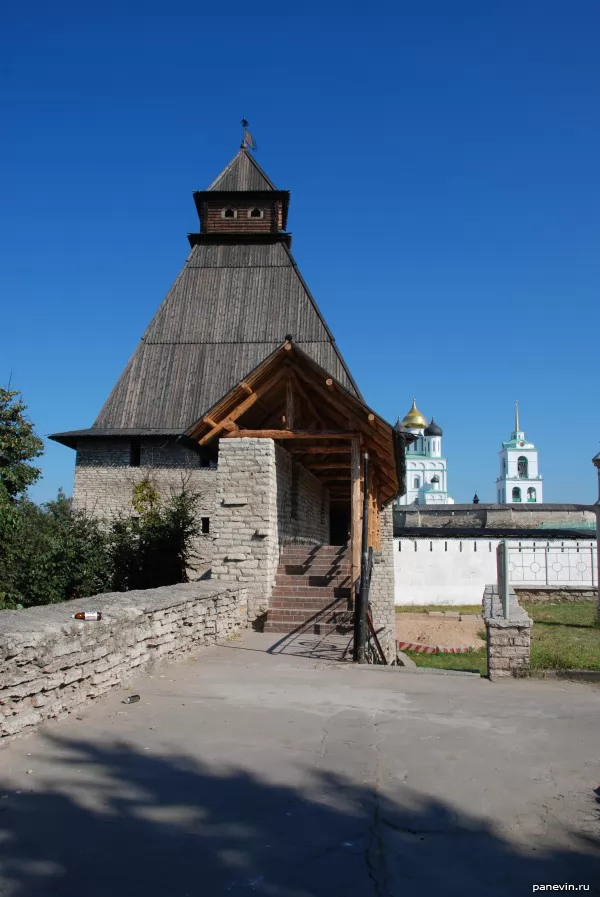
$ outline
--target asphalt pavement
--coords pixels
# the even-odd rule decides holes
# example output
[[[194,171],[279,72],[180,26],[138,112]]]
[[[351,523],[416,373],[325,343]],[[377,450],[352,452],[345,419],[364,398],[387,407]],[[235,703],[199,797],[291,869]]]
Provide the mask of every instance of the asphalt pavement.
[[[478,677],[371,668],[331,662],[314,652],[278,653],[270,650],[277,637],[248,632],[243,638],[139,676],[127,691],[116,690],[65,720],[48,724],[0,749],[0,896],[5,897],[231,897],[417,897],[427,893],[452,897],[515,897],[534,893],[534,886],[557,884],[589,885],[587,893],[600,894],[600,687],[569,682],[520,681],[492,684]],[[129,706],[121,702],[133,691],[141,700]]]

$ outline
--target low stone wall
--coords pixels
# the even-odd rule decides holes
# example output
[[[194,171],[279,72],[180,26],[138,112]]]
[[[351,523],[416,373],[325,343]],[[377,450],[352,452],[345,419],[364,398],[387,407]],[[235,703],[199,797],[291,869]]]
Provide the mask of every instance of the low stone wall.
[[[415,529],[442,529],[445,533],[465,529],[481,529],[483,535],[499,530],[514,531],[537,530],[541,539],[545,530],[555,531],[563,530],[568,534],[578,531],[586,538],[586,530],[590,533],[589,538],[593,538],[596,521],[595,505],[585,505],[531,503],[526,502],[521,504],[431,505],[411,505],[397,508],[395,512],[395,535],[402,536]]]
[[[520,587],[516,586],[514,590],[519,601],[535,603],[552,602],[565,602],[588,601],[593,602],[597,600],[598,594],[596,589],[587,588],[569,587],[557,588],[550,586],[531,587],[531,586]]]
[[[486,626],[487,642],[488,676],[492,681],[517,675],[529,669],[532,620],[520,606],[514,590],[510,587],[509,598],[509,619],[504,618],[502,603],[497,585],[486,585],[482,603],[482,614]]]
[[[209,581],[170,586],[151,590],[101,594],[90,598],[16,611],[0,611],[0,735],[14,735],[27,727],[64,715],[78,706],[105,693],[112,687],[123,683],[132,672],[166,656],[178,657],[185,652],[234,635],[247,626],[247,590],[243,588],[229,589]],[[71,614],[87,610],[99,610],[103,620],[96,622],[82,622],[71,619]]]

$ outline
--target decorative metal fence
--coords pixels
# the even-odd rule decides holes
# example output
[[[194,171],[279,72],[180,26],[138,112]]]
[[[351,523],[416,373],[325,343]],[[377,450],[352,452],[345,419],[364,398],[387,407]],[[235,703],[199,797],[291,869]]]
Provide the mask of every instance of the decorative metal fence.
[[[596,541],[586,541],[572,543],[506,542],[508,580],[512,586],[542,585],[560,588],[562,586],[597,587],[597,550]]]

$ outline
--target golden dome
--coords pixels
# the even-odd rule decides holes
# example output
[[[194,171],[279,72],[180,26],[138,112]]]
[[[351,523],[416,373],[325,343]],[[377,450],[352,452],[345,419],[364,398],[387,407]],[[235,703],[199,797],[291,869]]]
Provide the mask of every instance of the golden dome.
[[[423,429],[427,426],[427,422],[425,418],[417,408],[415,399],[413,399],[412,407],[402,421],[403,426],[412,429]]]

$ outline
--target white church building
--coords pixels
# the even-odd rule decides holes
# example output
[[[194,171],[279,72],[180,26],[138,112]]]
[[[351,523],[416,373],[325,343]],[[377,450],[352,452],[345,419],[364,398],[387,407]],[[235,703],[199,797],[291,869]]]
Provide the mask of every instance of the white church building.
[[[499,457],[500,467],[499,476],[496,481],[497,489],[497,502],[501,504],[510,503],[543,502],[542,477],[538,468],[538,451],[533,443],[526,441],[524,432],[520,429],[518,402],[515,411],[515,426],[509,441],[503,442]]]
[[[416,503],[422,505],[454,504],[454,500],[448,493],[448,481],[447,460],[442,453],[442,441],[443,431],[433,418],[428,422],[418,409],[413,398],[412,408],[400,423],[417,438],[406,450],[406,494],[397,500],[396,507]]]

